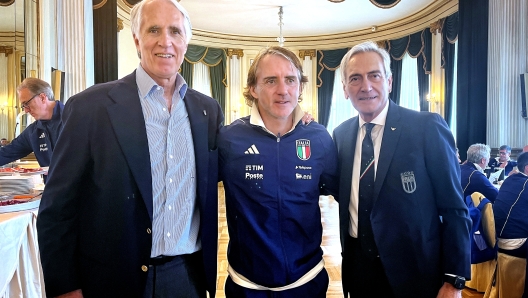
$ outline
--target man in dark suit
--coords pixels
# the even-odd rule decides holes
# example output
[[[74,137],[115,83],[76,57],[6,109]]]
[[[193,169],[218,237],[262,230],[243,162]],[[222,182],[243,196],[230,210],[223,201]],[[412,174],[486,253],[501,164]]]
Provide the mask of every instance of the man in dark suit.
[[[145,0],[135,6],[131,13],[132,32],[141,63],[134,73],[119,80],[94,86],[70,98],[64,110],[64,128],[56,147],[50,169],[49,180],[42,198],[37,223],[41,256],[47,297],[206,297],[206,289],[213,298],[215,294],[217,243],[217,166],[216,136],[223,119],[221,109],[215,100],[189,88],[178,72],[191,37],[191,24],[185,9],[175,0]]]
[[[461,184],[463,191],[464,198],[476,192],[480,192],[482,194],[493,203],[498,195],[498,190],[489,180],[484,173],[484,170],[489,161],[491,149],[488,145],[476,143],[470,146],[467,152],[467,163],[460,165],[461,173]]]
[[[334,130],[334,140],[338,149],[340,172],[339,204],[341,241],[343,252],[342,276],[345,298],[349,292],[351,297],[436,297],[460,297],[465,279],[470,277],[470,234],[471,222],[463,199],[454,140],[444,120],[437,114],[416,112],[398,106],[388,99],[392,84],[389,54],[371,41],[354,46],[344,57],[341,64],[342,80],[345,95],[360,115],[346,121]],[[363,165],[362,156],[370,150],[373,157]],[[368,174],[373,168],[375,174],[370,178]],[[373,179],[366,184],[361,179]]]

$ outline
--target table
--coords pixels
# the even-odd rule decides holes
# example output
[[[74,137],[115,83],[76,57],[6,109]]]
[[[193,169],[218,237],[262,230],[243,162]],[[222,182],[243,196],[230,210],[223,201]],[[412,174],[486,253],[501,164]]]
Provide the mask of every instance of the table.
[[[32,298],[45,297],[45,293],[43,275],[40,261],[36,225],[37,213],[38,209],[33,209],[24,211],[5,213],[0,213],[0,298],[17,297],[30,297]]]

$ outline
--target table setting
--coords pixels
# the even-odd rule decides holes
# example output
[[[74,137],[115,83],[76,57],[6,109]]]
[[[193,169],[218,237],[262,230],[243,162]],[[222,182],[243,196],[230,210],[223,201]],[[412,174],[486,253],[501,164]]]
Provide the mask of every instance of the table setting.
[[[0,169],[0,298],[17,297],[45,297],[44,284],[40,260],[36,224],[39,205],[44,186],[41,174],[47,173],[47,168],[32,168],[8,167]]]

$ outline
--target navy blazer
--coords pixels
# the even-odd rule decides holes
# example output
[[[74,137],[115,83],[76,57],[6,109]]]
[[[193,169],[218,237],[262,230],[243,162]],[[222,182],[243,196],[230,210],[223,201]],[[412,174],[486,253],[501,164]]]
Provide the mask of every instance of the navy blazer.
[[[412,111],[398,106],[390,100],[377,167],[374,195],[375,201],[371,215],[372,228],[381,260],[395,297],[436,297],[445,272],[470,278],[470,237],[471,221],[468,214],[468,210],[463,200],[460,182],[460,172],[456,156],[454,139],[445,121],[437,114]],[[334,130],[334,140],[338,149],[340,178],[339,205],[341,242],[344,251],[344,240],[349,234],[349,209],[353,161],[359,123],[358,116],[346,121]]]
[[[489,180],[485,175],[485,174],[477,170],[476,166],[472,163],[468,162],[466,164],[460,165],[461,173],[461,185],[463,189],[464,197],[468,196],[475,192],[479,192],[482,194],[494,204],[496,198],[498,194],[498,190]]]
[[[145,287],[152,242],[153,199],[151,169],[147,135],[134,72],[123,79],[93,86],[69,99],[64,110],[64,127],[55,149],[49,172],[49,177],[40,206],[37,224],[41,257],[47,296],[54,296],[81,288],[85,297],[141,297]],[[197,202],[200,212],[200,231],[208,291],[213,298],[216,290],[217,225],[217,162],[216,137],[223,118],[220,107],[215,100],[189,88],[184,98],[189,117],[194,145],[197,179]]]

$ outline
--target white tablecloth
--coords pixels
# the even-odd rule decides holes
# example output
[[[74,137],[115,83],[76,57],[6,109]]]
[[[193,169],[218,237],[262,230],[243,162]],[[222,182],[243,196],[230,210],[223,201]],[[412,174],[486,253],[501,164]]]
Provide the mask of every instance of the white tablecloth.
[[[32,298],[45,297],[45,293],[44,284],[37,239],[36,222],[37,209],[24,211],[7,213],[0,213],[0,298],[15,297],[24,297]]]

